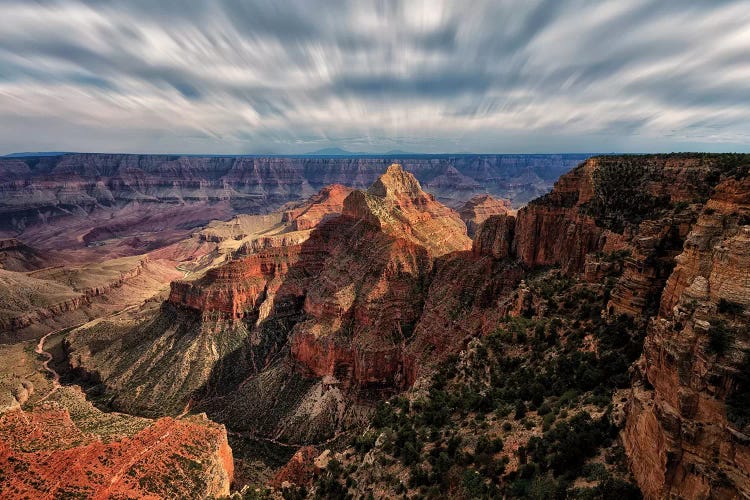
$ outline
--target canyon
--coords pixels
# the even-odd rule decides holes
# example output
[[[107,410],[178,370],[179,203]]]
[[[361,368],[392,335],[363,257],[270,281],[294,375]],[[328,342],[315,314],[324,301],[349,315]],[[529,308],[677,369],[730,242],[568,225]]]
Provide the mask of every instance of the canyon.
[[[479,451],[478,431],[463,431],[471,412],[489,435],[506,443],[484,458],[502,464],[503,473],[473,465],[484,483],[459,477],[466,464],[458,459],[440,487],[456,495],[470,487],[521,497],[546,480],[571,496],[575,489],[636,488],[646,498],[734,498],[750,495],[750,418],[747,414],[750,304],[750,158],[745,155],[674,154],[593,157],[561,176],[547,195],[528,167],[501,156],[404,160],[389,166],[363,159],[204,158],[102,157],[39,159],[37,165],[4,165],[4,189],[44,190],[46,182],[72,175],[65,203],[37,194],[38,206],[22,210],[4,207],[13,225],[0,249],[3,297],[25,296],[5,303],[0,320],[5,342],[37,338],[41,332],[62,328],[57,355],[69,370],[61,394],[82,383],[101,408],[138,421],[138,431],[122,432],[100,443],[89,433],[59,447],[93,455],[141,453],[160,432],[199,439],[189,458],[207,466],[198,473],[206,495],[221,494],[253,484],[284,488],[341,488],[355,495],[377,490],[382,497],[426,494],[419,471],[436,471],[449,437],[464,442],[449,453]],[[571,422],[604,432],[569,483],[552,457],[540,451]],[[3,428],[19,428],[18,405],[40,420],[71,429],[76,423],[65,402],[37,403],[22,398],[1,414]],[[500,379],[515,380],[512,366],[526,370],[526,362],[551,378],[540,402],[526,389],[496,389]],[[236,452],[250,440],[283,447],[288,464],[280,468]],[[442,396],[476,390],[477,408],[435,418]],[[0,433],[0,459],[33,461],[9,435]],[[73,227],[77,235],[53,251],[49,246],[30,244]],[[165,456],[149,459],[136,477],[172,467]],[[526,174],[499,182],[488,180],[510,164]],[[145,232],[158,232],[161,209],[169,229],[149,244]],[[404,458],[388,441],[414,446],[416,457]],[[607,479],[581,479],[584,468],[605,470]],[[572,387],[551,380],[573,372]],[[90,214],[96,229],[75,215],[77,210]],[[331,458],[350,472],[332,472]],[[570,359],[582,366],[549,367]],[[600,458],[620,454],[617,466]],[[66,256],[75,263],[61,266],[54,261]],[[95,190],[85,178],[100,178]],[[14,378],[12,392],[25,385]]]
[[[240,213],[266,213],[279,210],[285,203],[307,198],[328,185],[339,183],[358,190],[369,187],[392,162],[400,162],[442,202],[457,208],[474,195],[487,194],[506,199],[519,206],[546,192],[559,176],[587,157],[583,155],[454,155],[387,157],[218,157],[88,154],[65,154],[57,156],[0,158],[0,237],[16,237],[28,245],[52,255],[62,250],[86,249],[106,257],[132,255],[177,241],[213,219],[228,219]],[[65,252],[68,262],[77,253]]]

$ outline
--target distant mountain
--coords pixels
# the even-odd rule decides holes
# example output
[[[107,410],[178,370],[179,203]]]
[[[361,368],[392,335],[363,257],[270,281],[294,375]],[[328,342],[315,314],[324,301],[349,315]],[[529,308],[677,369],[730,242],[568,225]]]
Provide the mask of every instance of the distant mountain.
[[[306,153],[303,156],[311,155],[316,156],[371,156],[375,157],[390,156],[409,156],[420,155],[420,153],[409,152],[396,149],[388,151],[384,153],[370,152],[353,152],[337,147],[333,147],[331,148],[326,148]]]
[[[305,153],[307,155],[315,155],[338,156],[348,156],[363,155],[367,153],[359,152],[353,152],[336,147],[329,148],[325,148],[314,151],[313,152]]]
[[[11,153],[4,156],[4,157],[9,158],[36,157],[45,157],[60,156],[65,154],[69,154],[69,152],[18,152],[14,153]]]

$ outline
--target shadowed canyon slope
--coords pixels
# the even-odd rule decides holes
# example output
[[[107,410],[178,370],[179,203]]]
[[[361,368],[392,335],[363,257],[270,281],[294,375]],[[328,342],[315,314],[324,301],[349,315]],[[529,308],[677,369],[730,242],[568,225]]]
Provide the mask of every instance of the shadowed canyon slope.
[[[279,403],[262,399],[276,397],[276,384],[298,379],[299,401],[289,400],[282,420],[276,421],[259,411],[257,416],[275,424],[274,432],[305,441],[305,432],[331,433],[349,417],[340,411],[346,386],[380,390],[403,388],[411,382],[413,354],[406,352],[426,300],[434,261],[459,253],[470,255],[471,242],[457,213],[435,201],[433,197],[423,192],[415,178],[395,164],[367,191],[352,191],[337,207],[329,204],[331,190],[324,191],[298,217],[317,212],[324,204],[331,214],[313,229],[299,229],[298,219],[287,216],[288,229],[277,236],[254,239],[236,250],[231,260],[194,279],[173,282],[169,300],[143,319],[106,321],[81,328],[68,338],[73,365],[101,378],[110,389],[116,390],[119,408],[149,413],[180,408],[191,398],[201,399],[211,415],[253,427],[243,409]],[[334,414],[332,423],[317,426],[309,412],[321,412]],[[334,390],[322,392],[322,382],[309,386],[303,375],[331,378],[324,383]],[[91,343],[94,338],[111,339],[100,350]],[[179,378],[167,377],[166,372],[177,368]],[[142,387],[137,391],[128,390],[136,383]],[[232,398],[231,405],[219,398]],[[290,419],[301,421],[293,426]]]
[[[750,383],[747,372],[750,361],[750,210],[749,157],[741,155],[678,154],[593,157],[560,178],[552,191],[514,212],[509,204],[484,195],[473,197],[457,213],[427,191],[461,175],[458,167],[422,184],[402,166],[393,164],[364,191],[334,184],[274,215],[241,215],[211,224],[148,254],[151,262],[178,262],[181,275],[152,299],[91,321],[64,335],[63,345],[69,364],[112,408],[165,422],[188,409],[227,426],[231,439],[253,439],[299,449],[286,467],[262,479],[277,486],[300,482],[318,492],[346,491],[357,496],[372,490],[385,497],[426,494],[428,483],[447,495],[524,497],[541,491],[627,497],[634,482],[645,497],[728,498],[750,495]],[[30,250],[8,242],[6,262],[20,273]],[[251,467],[234,451],[240,478],[252,476]],[[342,468],[325,467],[332,456]],[[399,393],[387,406],[376,404]]]

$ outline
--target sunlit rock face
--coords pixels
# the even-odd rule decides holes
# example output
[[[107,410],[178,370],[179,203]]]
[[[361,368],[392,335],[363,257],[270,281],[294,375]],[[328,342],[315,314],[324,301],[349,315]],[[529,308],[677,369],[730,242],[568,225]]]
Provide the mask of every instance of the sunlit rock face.
[[[208,420],[204,415],[182,420],[163,418],[152,422],[123,415],[117,425],[105,421],[107,416],[101,416],[102,423],[90,418],[85,425],[74,422],[68,410],[55,406],[27,412],[16,410],[0,414],[0,466],[5,471],[13,470],[13,474],[6,474],[0,482],[0,493],[5,498],[41,498],[64,497],[76,492],[92,498],[133,497],[145,498],[214,497],[229,495],[234,472],[233,457],[224,427]],[[129,429],[122,423],[123,419],[132,421]],[[105,433],[104,439],[96,432]]]
[[[479,226],[486,220],[493,215],[497,215],[513,213],[512,205],[509,200],[499,199],[486,194],[474,196],[459,209],[460,216],[467,226],[467,231],[470,237],[474,236]]]

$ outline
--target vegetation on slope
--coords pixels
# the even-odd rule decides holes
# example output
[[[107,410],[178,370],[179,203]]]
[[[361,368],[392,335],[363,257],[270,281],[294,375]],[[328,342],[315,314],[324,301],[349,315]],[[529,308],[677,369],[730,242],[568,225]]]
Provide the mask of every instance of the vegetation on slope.
[[[594,217],[598,225],[620,233],[628,225],[636,225],[645,220],[652,220],[664,215],[676,205],[666,191],[654,189],[659,184],[665,185],[665,165],[672,161],[684,161],[692,165],[683,167],[677,174],[681,183],[689,186],[695,202],[704,202],[721,178],[740,178],[747,175],[750,164],[750,154],[677,154],[639,156],[638,155],[614,156],[606,156],[598,158],[599,167],[594,171],[594,198],[583,205],[584,212]]]
[[[373,495],[377,497],[448,496],[462,498],[516,497],[521,498],[638,498],[640,494],[629,478],[611,416],[613,392],[628,385],[627,367],[640,355],[644,330],[626,317],[606,319],[601,317],[611,284],[589,284],[565,277],[555,270],[540,273],[528,282],[533,305],[527,317],[506,317],[492,334],[472,341],[466,350],[439,366],[428,387],[415,388],[378,406],[370,427],[351,441],[349,450],[336,455],[308,494],[321,498]],[[285,491],[287,498],[299,496],[303,491]]]

